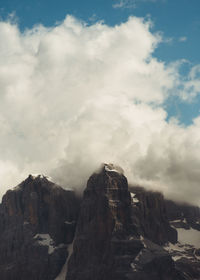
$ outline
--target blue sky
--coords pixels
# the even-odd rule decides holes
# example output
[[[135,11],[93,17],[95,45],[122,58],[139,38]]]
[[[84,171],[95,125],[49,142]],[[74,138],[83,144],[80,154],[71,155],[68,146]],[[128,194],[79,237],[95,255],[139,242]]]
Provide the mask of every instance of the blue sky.
[[[84,185],[91,174],[103,162],[112,162],[123,167],[130,182],[163,191],[168,197],[199,203],[200,192],[199,188],[200,174],[200,98],[200,4],[199,0],[113,0],[59,1],[1,0],[0,5],[0,158],[1,195],[10,186],[23,180],[29,173],[41,173],[49,175],[57,182],[64,186],[78,188]]]
[[[62,21],[68,13],[88,22],[95,20],[102,20],[109,25],[115,25],[127,20],[130,15],[135,15],[141,17],[145,17],[150,16],[154,23],[154,27],[153,30],[163,32],[166,38],[173,39],[173,42],[157,50],[156,56],[167,61],[183,58],[188,59],[192,62],[196,63],[200,63],[200,56],[197,54],[200,47],[200,2],[197,0],[188,1],[190,0],[146,0],[126,1],[123,7],[113,8],[121,1],[109,0],[87,0],[83,1],[75,0],[70,0],[66,1],[62,0],[55,1],[49,0],[38,1],[16,0],[1,0],[0,7],[0,14],[3,19],[7,18],[9,14],[14,12],[18,19],[19,25],[21,29],[30,28],[37,23],[41,23],[47,26],[51,26],[58,21]],[[187,38],[186,42],[183,38]]]
[[[19,26],[22,31],[27,28],[31,28],[36,24],[40,23],[46,26],[52,26],[65,18],[66,14],[70,14],[91,24],[97,21],[103,20],[108,25],[113,26],[126,21],[128,17],[132,15],[145,18],[150,17],[154,24],[151,31],[155,32],[160,31],[165,39],[165,42],[161,43],[155,51],[154,56],[167,63],[173,62],[177,60],[184,59],[189,61],[181,67],[182,75],[187,75],[188,63],[190,67],[200,63],[200,57],[199,53],[200,45],[200,4],[199,0],[124,0],[87,0],[83,1],[79,0],[60,0],[56,1],[50,0],[36,1],[24,0],[1,0],[0,5],[0,15],[2,20],[5,20],[14,14]],[[182,101],[178,98],[171,98],[165,101],[166,109],[168,113],[168,119],[172,116],[176,116],[182,124],[187,125],[192,124],[192,119],[199,114],[200,104],[200,98],[196,97],[190,103]]]

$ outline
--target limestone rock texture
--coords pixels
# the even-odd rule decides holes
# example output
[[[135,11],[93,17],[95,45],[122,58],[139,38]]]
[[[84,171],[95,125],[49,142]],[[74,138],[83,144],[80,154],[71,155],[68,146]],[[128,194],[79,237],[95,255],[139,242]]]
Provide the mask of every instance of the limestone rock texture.
[[[34,280],[38,279],[45,280],[54,279],[59,272],[63,265],[67,256],[67,246],[71,243],[73,239],[77,215],[77,202],[73,191],[67,191],[50,181],[44,176],[39,175],[35,176],[30,175],[26,180],[12,190],[9,190],[3,197],[0,207],[0,280],[21,280],[25,279]]]
[[[69,261],[68,266],[67,280],[127,280],[131,279],[140,280],[164,280],[185,279],[181,272],[175,268],[175,264],[168,252],[158,245],[170,241],[176,242],[176,230],[170,227],[166,214],[160,213],[163,209],[162,202],[164,203],[163,197],[160,203],[151,195],[148,202],[148,194],[145,198],[142,194],[137,193],[137,199],[129,192],[127,180],[125,176],[115,168],[109,168],[105,164],[100,172],[92,175],[88,181],[87,188],[85,189],[78,219],[74,243],[73,253]],[[150,219],[154,214],[154,210],[157,217],[151,221],[147,222],[146,219]],[[152,242],[156,238],[158,244]],[[157,221],[158,225],[150,224]],[[164,228],[157,229],[160,225]],[[138,209],[134,210],[137,204]]]
[[[163,195],[159,192],[147,191],[144,188],[131,186],[129,187],[133,201],[132,206],[132,218],[135,225],[138,229],[139,234],[149,239],[153,242],[159,245],[163,245],[168,242],[175,243],[177,242],[177,231],[170,225],[168,216],[167,209]]]
[[[138,186],[129,186],[126,178],[123,173],[123,169],[112,164],[103,164],[99,170],[90,177],[82,197],[78,197],[73,190],[63,188],[54,183],[47,177],[40,175],[31,175],[15,188],[6,192],[0,205],[0,280],[6,280],[200,280],[200,211],[198,207],[166,200],[161,193],[150,191]]]

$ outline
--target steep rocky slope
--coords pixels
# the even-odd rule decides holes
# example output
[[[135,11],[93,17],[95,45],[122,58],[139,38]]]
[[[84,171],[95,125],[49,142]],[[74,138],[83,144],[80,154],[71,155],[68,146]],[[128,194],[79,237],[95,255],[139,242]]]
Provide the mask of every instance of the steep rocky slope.
[[[170,225],[168,217],[167,210],[164,198],[162,194],[158,192],[147,191],[140,187],[129,186],[133,202],[132,205],[132,218],[135,225],[137,225],[138,230],[141,235],[149,239],[153,242],[159,245],[163,245],[168,242],[175,243],[177,242],[177,231],[172,227]]]
[[[160,246],[151,241],[158,237],[157,242],[163,244],[168,241],[176,242],[176,230],[170,227],[165,214],[160,213],[164,204],[163,198],[160,202],[155,203],[153,195],[147,204],[148,199],[140,193],[130,195],[126,178],[124,176],[121,171],[108,165],[104,165],[100,173],[93,174],[88,181],[87,187],[84,194],[79,216],[74,243],[74,250],[69,262],[68,267],[67,280],[111,280],[109,279],[123,280],[136,279],[134,280],[158,279],[162,280],[186,279],[180,271],[176,270],[174,262],[169,253]],[[145,221],[153,216],[154,212],[158,216],[150,221]],[[158,221],[158,225],[152,225],[150,224]],[[155,236],[151,235],[155,228]],[[164,235],[164,230],[168,230]],[[149,240],[147,238],[149,232]]]
[[[129,186],[121,168],[111,165],[105,164],[98,173],[93,174],[89,179],[81,201],[77,198],[72,190],[65,190],[50,181],[46,176],[30,176],[13,190],[9,190],[4,196],[0,205],[0,280],[125,280],[200,280],[200,208],[184,204],[180,204],[164,199],[163,195],[157,192],[148,191],[140,187]]]
[[[51,182],[45,176],[34,176],[30,175],[27,179],[14,189],[9,191],[4,195],[0,209],[0,280],[21,280],[25,279],[34,280],[38,279],[45,280],[54,279],[61,269],[67,256],[67,246],[73,239],[78,208],[77,201],[73,192],[64,190],[60,187]]]
[[[169,251],[172,257],[176,264],[177,269],[183,271],[187,275],[188,279],[200,279],[200,209],[197,207],[185,204],[177,203],[167,200],[165,201],[167,212],[168,218],[172,227],[177,230],[178,236],[178,241],[175,245],[169,244],[164,248]]]

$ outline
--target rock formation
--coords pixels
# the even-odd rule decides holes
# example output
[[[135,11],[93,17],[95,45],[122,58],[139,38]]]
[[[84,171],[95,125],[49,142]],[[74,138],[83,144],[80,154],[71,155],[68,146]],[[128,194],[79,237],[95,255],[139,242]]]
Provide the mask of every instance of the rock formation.
[[[155,243],[159,245],[163,245],[169,242],[173,243],[173,244],[177,242],[177,234],[176,230],[172,227],[170,225],[167,213],[167,210],[164,198],[162,194],[158,192],[146,191],[143,188],[130,186],[129,188],[130,190],[133,202],[132,205],[132,218],[139,231],[141,235]]]
[[[157,192],[148,191],[140,187],[129,186],[121,168],[108,164],[104,164],[99,172],[92,175],[89,179],[82,198],[78,199],[72,190],[65,190],[53,183],[45,176],[30,176],[18,186],[5,194],[0,205],[0,280],[6,280],[137,280],[200,280],[200,208],[188,205],[177,203],[164,199],[163,195]]]
[[[121,280],[138,279],[142,280],[151,279],[156,280],[185,279],[178,270],[175,269],[175,265],[169,253],[160,246],[147,239],[149,234],[149,238],[155,240],[156,236],[153,236],[153,229],[157,237],[158,244],[170,241],[176,242],[176,231],[170,227],[165,213],[160,213],[163,209],[164,202],[163,198],[158,204],[153,196],[149,198],[149,205],[148,202],[148,196],[145,197],[138,193],[136,195],[138,200],[131,198],[126,178],[122,173],[112,167],[104,165],[100,173],[92,175],[88,181],[87,187],[84,194],[79,216],[74,243],[74,251],[69,261],[68,269],[67,280],[108,280],[112,279]],[[151,218],[154,213],[158,216],[149,221],[145,221]],[[137,203],[142,205],[136,210],[135,208]],[[159,223],[157,225],[151,224],[155,222]],[[138,202],[140,197],[142,203]],[[158,228],[161,224],[161,229]]]
[[[34,280],[38,279],[45,280],[54,279],[61,269],[67,256],[67,246],[71,243],[73,239],[77,214],[77,201],[73,192],[65,190],[51,182],[45,176],[34,176],[30,175],[27,179],[14,189],[9,191],[3,196],[2,203],[0,207],[0,276],[1,280],[21,280],[25,279]]]

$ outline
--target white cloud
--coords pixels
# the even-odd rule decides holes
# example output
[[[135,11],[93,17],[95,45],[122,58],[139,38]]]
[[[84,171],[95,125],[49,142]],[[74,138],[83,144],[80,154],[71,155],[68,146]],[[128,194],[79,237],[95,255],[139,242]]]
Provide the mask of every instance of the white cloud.
[[[120,8],[135,8],[135,1],[129,0],[122,0],[118,1],[114,1],[117,2],[113,4],[113,8],[117,9]]]
[[[182,60],[171,63],[170,67],[174,73],[175,90],[175,94],[180,96],[180,98],[187,102],[189,102],[193,101],[196,96],[200,94],[200,65],[198,65],[192,66],[190,62],[186,60]],[[188,75],[184,76],[180,74],[180,69],[185,67],[189,67],[189,71]]]
[[[136,8],[136,6],[142,2],[156,2],[159,0],[113,0],[116,2],[112,5],[113,7],[113,8],[117,9],[121,8],[125,9],[129,8],[128,9]],[[164,1],[166,0],[161,0]]]
[[[190,96],[189,83],[193,83],[196,92],[199,88],[198,81],[199,66],[193,67],[186,82],[178,73],[178,64],[166,65],[153,57],[153,52],[161,40],[160,35],[150,33],[151,23],[132,16],[127,22],[114,27],[110,27],[102,23],[96,23],[89,26],[68,15],[65,20],[56,27],[48,28],[38,26],[31,30],[21,33],[16,25],[5,22],[0,22],[0,93],[0,112],[1,194],[7,188],[14,185],[30,173],[48,173],[68,187],[78,187],[85,184],[88,177],[102,162],[113,162],[122,166],[131,182],[141,183],[164,191],[167,195],[182,199],[186,198],[193,202],[198,202],[198,193],[200,158],[198,154],[200,139],[200,120],[197,118],[192,126],[185,128],[173,122],[169,123],[165,121],[166,113],[162,106],[169,93],[175,90],[180,95],[180,88],[184,89],[184,96]]]
[[[186,42],[187,41],[187,37],[185,36],[181,37],[179,39],[180,42]]]

